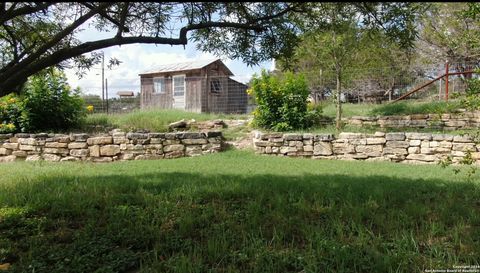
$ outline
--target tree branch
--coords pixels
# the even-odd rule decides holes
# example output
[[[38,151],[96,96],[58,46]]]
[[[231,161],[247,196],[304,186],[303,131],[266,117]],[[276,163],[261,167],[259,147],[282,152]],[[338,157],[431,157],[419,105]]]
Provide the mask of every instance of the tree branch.
[[[120,15],[120,21],[118,26],[118,30],[116,36],[120,37],[121,36],[123,31],[128,32],[129,32],[129,28],[125,27],[126,18],[128,14],[129,2],[125,2]]]
[[[8,73],[8,76],[1,75],[2,80],[0,86],[12,86],[16,83],[21,82],[29,76],[46,68],[57,64],[61,62],[80,55],[100,49],[118,45],[139,43],[150,44],[159,44],[182,45],[186,40],[184,41],[178,38],[145,37],[115,37],[108,39],[100,40],[92,42],[87,42],[74,47],[61,49],[47,56],[36,60],[30,64],[19,67],[21,63],[18,64],[12,69],[13,73]],[[5,91],[1,87],[0,92]],[[0,95],[4,95],[1,92]]]
[[[45,53],[65,37],[70,34],[74,30],[85,22],[92,17],[98,13],[98,10],[108,7],[112,3],[102,3],[101,5],[91,10],[86,14],[82,16],[70,25],[62,30],[62,31],[58,33],[34,52],[26,58],[17,64],[21,67],[28,65],[41,57],[41,55]],[[11,75],[8,73],[1,75],[0,80],[4,80]]]
[[[120,30],[124,32],[129,32],[128,26],[127,28],[126,26],[125,28],[124,23],[118,22],[109,15],[103,10],[99,10],[99,14],[106,19],[117,26],[119,28],[119,32]],[[79,2],[83,5],[91,9],[95,9],[95,6],[85,2],[83,3]],[[128,11],[128,7],[127,9],[125,12]],[[127,3],[127,7],[128,6],[128,2],[125,3]],[[123,10],[122,13],[123,15]]]
[[[15,7],[14,6],[13,4],[11,8],[0,14],[0,25],[2,25],[6,22],[18,16],[20,16],[38,12],[47,8],[52,5],[56,4],[56,2],[45,2],[43,3],[39,3],[35,5],[37,6],[24,6],[17,9],[11,9]]]

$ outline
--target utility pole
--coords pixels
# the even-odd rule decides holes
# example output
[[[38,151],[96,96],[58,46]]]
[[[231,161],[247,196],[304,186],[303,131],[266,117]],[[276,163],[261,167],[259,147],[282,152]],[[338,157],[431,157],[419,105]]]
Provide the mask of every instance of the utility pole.
[[[449,62],[447,58],[445,66],[446,71],[445,75],[445,101],[448,102],[449,92],[449,79],[448,81],[449,75]]]
[[[104,74],[104,53],[102,50],[102,109],[105,110],[105,92],[104,81],[105,83]]]
[[[106,112],[108,115],[108,79],[105,79],[105,89],[106,105]]]

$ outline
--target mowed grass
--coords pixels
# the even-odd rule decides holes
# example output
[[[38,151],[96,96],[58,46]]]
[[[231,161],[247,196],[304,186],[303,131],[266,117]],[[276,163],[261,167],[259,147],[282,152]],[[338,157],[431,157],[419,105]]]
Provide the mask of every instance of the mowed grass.
[[[116,162],[107,164],[79,163],[16,162],[0,164],[0,264],[11,263],[10,272],[383,272],[422,272],[426,269],[446,269],[456,265],[478,265],[480,260],[480,189],[478,174],[474,182],[465,182],[464,177],[435,165],[418,166],[383,162],[352,162],[259,156],[247,151],[229,151],[224,153],[192,158],[150,161]]]
[[[154,132],[161,132],[168,131],[168,124],[184,119],[189,120],[193,119],[197,121],[202,121],[220,119],[248,119],[248,115],[235,114],[197,113],[171,109],[157,110],[140,110],[122,114],[94,114],[88,115],[84,125],[85,129],[89,129],[89,127],[98,125],[117,128],[134,131],[139,130],[148,130]]]
[[[381,104],[367,103],[361,103],[357,104],[351,103],[342,103],[342,117],[348,118],[354,116],[380,116],[401,115],[424,114],[442,114],[455,112],[457,109],[462,108],[459,101],[451,100],[449,102],[441,101],[432,101],[428,102],[422,101],[400,101],[395,103],[385,102]],[[326,103],[323,109],[323,114],[334,119],[336,115],[336,107],[334,103]]]
[[[379,106],[379,104],[365,103],[355,104],[357,103],[342,103],[342,117],[363,116],[368,116],[370,111],[374,108]],[[335,118],[336,116],[336,107],[335,103],[326,103],[322,109],[323,110],[322,114],[326,116],[331,118]]]

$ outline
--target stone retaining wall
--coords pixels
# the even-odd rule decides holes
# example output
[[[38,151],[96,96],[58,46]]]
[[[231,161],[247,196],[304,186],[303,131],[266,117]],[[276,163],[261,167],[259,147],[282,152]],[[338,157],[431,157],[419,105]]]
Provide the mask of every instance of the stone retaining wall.
[[[480,114],[479,110],[474,112],[464,112],[452,114],[422,114],[398,116],[382,116],[376,117],[358,116],[342,119],[346,124],[361,126],[377,126],[381,128],[427,128],[449,130],[480,128]]]
[[[299,134],[265,133],[254,131],[253,142],[256,153],[263,154],[281,156],[304,157],[316,159],[332,159],[365,160],[370,161],[381,160],[410,163],[435,163],[451,155],[453,163],[457,163],[470,151],[477,164],[480,164],[480,144],[476,143],[473,138],[469,136],[423,133],[389,133],[377,132],[373,134],[351,133],[340,133],[338,139],[330,134]]]
[[[107,134],[93,136],[86,134],[27,134],[23,133],[15,134],[0,134],[0,162],[5,162],[18,160],[35,161],[39,160],[54,161],[80,161],[109,162],[119,160],[158,159],[169,158],[175,158],[187,156],[194,156],[221,151],[224,143],[222,133],[217,131],[205,132],[150,133],[136,133],[132,132],[126,133],[119,130],[113,130]]]

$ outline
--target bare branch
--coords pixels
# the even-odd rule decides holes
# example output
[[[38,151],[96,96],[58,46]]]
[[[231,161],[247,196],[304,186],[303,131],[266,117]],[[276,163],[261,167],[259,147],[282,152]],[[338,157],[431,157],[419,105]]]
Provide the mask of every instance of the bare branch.
[[[35,13],[39,11],[43,10],[57,3],[55,2],[46,2],[42,3],[35,4],[37,5],[35,6],[24,6],[17,9],[14,9],[14,5],[9,9],[4,12],[0,13],[0,25],[2,25],[6,22],[18,16],[20,16]]]
[[[125,26],[126,19],[128,12],[129,6],[129,2],[125,2],[120,15],[120,21],[118,27],[118,31],[116,35],[117,36],[121,36],[121,35],[123,31],[127,32],[130,30],[126,27]]]
[[[60,32],[58,33],[34,52],[26,58],[20,62],[19,61],[19,66],[27,65],[38,59],[43,54],[49,50],[49,49],[55,45],[65,37],[73,32],[77,28],[89,19],[98,13],[98,11],[112,5],[111,3],[102,3],[101,5],[91,10],[86,14],[82,16]],[[2,75],[1,80],[8,75]]]
[[[99,14],[106,19],[117,26],[119,28],[119,32],[120,30],[124,32],[129,32],[129,30],[128,28],[124,26],[124,22],[118,22],[118,21],[114,19],[103,10],[102,9],[98,11]],[[91,9],[95,9],[95,6],[94,6],[89,3],[85,2],[84,2],[80,4],[82,4],[87,7]],[[128,10],[128,2],[126,2],[127,9],[123,11],[122,10],[122,15],[124,11],[126,13]]]

